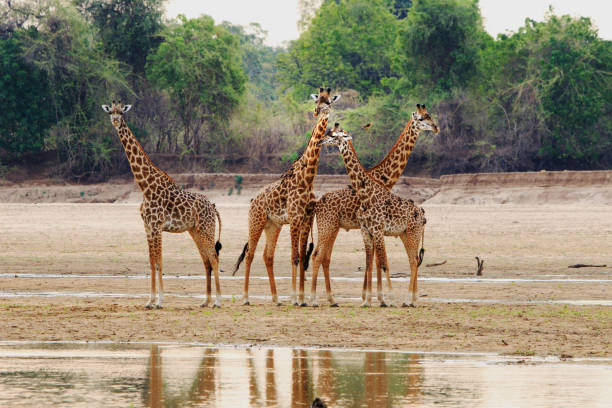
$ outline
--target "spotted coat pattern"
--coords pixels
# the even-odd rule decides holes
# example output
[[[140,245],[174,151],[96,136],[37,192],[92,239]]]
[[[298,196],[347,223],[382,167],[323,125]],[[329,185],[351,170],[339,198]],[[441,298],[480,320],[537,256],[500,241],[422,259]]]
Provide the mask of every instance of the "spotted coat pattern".
[[[171,177],[154,165],[132,133],[123,117],[123,113],[128,111],[131,106],[113,102],[112,106],[103,105],[103,109],[110,114],[111,120],[117,131],[136,182],[143,194],[143,200],[140,206],[140,213],[144,224],[148,242],[151,274],[151,293],[147,308],[161,308],[163,300],[162,265],[162,232],[180,233],[188,231],[194,241],[200,253],[206,273],[207,287],[207,297],[202,306],[208,306],[211,296],[211,272],[214,272],[216,288],[216,298],[214,306],[219,307],[221,303],[221,293],[218,272],[218,253],[220,249],[221,220],[215,205],[209,201],[205,195],[185,191],[178,187]],[[217,219],[219,226],[219,234],[216,244],[214,238]],[[156,279],[160,285],[156,292]]]

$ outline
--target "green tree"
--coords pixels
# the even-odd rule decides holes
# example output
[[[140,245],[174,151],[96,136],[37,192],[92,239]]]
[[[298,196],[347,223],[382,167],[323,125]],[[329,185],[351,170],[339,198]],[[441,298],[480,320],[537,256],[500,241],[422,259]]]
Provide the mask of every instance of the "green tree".
[[[285,88],[289,89],[294,96],[303,100],[310,92],[323,84],[339,88],[353,88],[366,97],[383,88],[380,80],[391,75],[391,57],[394,51],[392,45],[397,33],[398,21],[391,12],[387,0],[343,0],[338,2],[329,0],[323,4],[309,24],[307,29],[290,47],[288,53],[279,55],[279,74]]]
[[[544,22],[526,21],[526,25],[512,36],[501,36],[485,54],[485,67],[492,75],[491,80],[483,84],[492,94],[493,106],[499,107],[498,116],[491,118],[493,123],[500,123],[502,119],[520,124],[530,117],[531,127],[524,132],[536,132],[537,154],[541,161],[539,167],[556,168],[593,168],[611,162],[609,157],[612,147],[612,124],[610,120],[612,112],[612,42],[601,40],[589,19],[549,14]]]
[[[147,55],[159,45],[161,38],[159,34],[163,27],[162,21],[163,9],[163,0],[74,0],[80,10],[94,25],[98,31],[105,51],[119,60],[131,66],[135,73],[144,73]]]
[[[415,0],[406,19],[402,20],[396,46],[395,69],[408,81],[402,85],[410,89],[417,85],[424,86],[426,90],[436,89],[446,92],[455,87],[463,87],[478,74],[480,51],[487,36],[484,31],[477,0]]]
[[[91,35],[91,31],[83,17],[72,4],[53,0],[41,3],[43,7],[33,18],[33,22],[37,29],[37,35],[23,36],[22,56],[26,63],[42,72],[47,80],[50,95],[48,101],[55,123],[45,136],[45,147],[58,152],[64,174],[70,177],[87,178],[103,178],[109,176],[113,168],[114,140],[108,130],[108,118],[102,115],[99,108],[100,101],[106,101],[114,95],[131,95],[126,79],[126,73],[121,70],[117,61],[108,58]]]
[[[225,21],[221,24],[231,33],[238,37],[242,51],[242,65],[244,70],[248,77],[248,87],[257,97],[268,101],[277,99],[277,85],[275,81],[276,71],[276,61],[278,56],[284,49],[277,47],[271,47],[264,44],[267,33],[258,23],[252,23],[246,27],[235,25]]]
[[[207,16],[189,20],[181,15],[178,23],[168,28],[164,35],[164,40],[155,53],[149,56],[147,64],[147,76],[154,84],[170,92],[184,126],[184,147],[198,153],[202,152],[202,128],[207,125],[210,137],[206,141],[217,146],[221,143],[220,139],[214,142],[213,137],[218,135],[222,125],[238,104],[245,89],[246,77],[241,66],[240,48],[238,38],[219,25],[214,25],[213,19]]]
[[[3,113],[0,117],[0,147],[12,155],[20,156],[26,153],[36,153],[42,151],[44,144],[44,139],[50,127],[55,121],[54,111],[48,82],[46,74],[25,61],[22,56],[23,37],[30,36],[34,37],[38,36],[38,31],[33,27],[26,31],[17,31],[10,38],[0,39],[0,99],[3,105]]]

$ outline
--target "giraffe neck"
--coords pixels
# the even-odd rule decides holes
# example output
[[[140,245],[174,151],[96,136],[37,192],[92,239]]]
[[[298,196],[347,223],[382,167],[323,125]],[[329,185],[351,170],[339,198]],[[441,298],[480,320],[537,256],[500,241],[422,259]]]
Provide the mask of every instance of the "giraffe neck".
[[[304,180],[307,186],[312,186],[315,178],[318,166],[321,148],[320,146],[317,146],[318,142],[323,138],[327,127],[329,115],[328,113],[322,113],[319,118],[311,134],[311,137],[302,157],[305,165]]]
[[[358,158],[352,142],[349,140],[342,143],[339,147],[341,153],[344,161],[346,170],[351,182],[351,184],[358,193],[366,188],[370,181],[368,174]]]
[[[123,117],[117,130],[132,172],[136,182],[142,191],[146,190],[158,175],[171,180],[169,176],[154,166],[148,156],[127,125]]]
[[[395,185],[402,173],[407,163],[418,137],[418,132],[416,125],[411,118],[394,145],[387,155],[380,163],[368,170],[369,175],[390,190]]]

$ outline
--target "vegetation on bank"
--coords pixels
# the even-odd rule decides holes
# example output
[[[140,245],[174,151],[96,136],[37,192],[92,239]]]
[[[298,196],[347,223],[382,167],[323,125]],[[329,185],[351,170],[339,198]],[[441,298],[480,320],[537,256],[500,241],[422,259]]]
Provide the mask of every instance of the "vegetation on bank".
[[[460,172],[611,168],[612,160],[612,42],[601,39],[590,19],[549,13],[543,22],[528,20],[518,31],[493,38],[485,32],[477,0],[326,0],[301,21],[302,35],[285,48],[264,45],[265,33],[256,23],[245,28],[208,18],[164,20],[163,0],[25,0],[0,3],[0,99],[4,104],[0,122],[0,175],[10,174],[12,166],[28,165],[46,158],[52,175],[70,179],[97,181],[129,172],[119,141],[100,105],[116,98],[135,105],[127,117],[129,125],[152,157],[175,158],[176,170],[282,172],[303,149],[314,121],[307,96],[320,86],[330,86],[343,95],[334,113],[344,127],[353,132],[356,148],[365,165],[370,166],[382,159],[402,130],[416,103],[425,103],[440,125],[440,134],[422,134],[405,173],[437,175]],[[343,171],[342,161],[333,156],[322,161],[321,171]],[[374,124],[368,133],[360,127],[369,121]]]

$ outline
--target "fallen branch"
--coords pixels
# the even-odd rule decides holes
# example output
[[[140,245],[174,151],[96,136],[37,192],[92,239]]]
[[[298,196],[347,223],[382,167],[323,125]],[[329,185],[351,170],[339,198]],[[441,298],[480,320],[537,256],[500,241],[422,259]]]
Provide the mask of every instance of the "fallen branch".
[[[592,267],[606,267],[608,266],[604,264],[602,265],[582,264],[574,264],[576,265],[571,265],[567,267],[570,268],[575,268]]]
[[[445,259],[444,261],[437,263],[426,264],[425,266],[427,267],[431,267],[440,266],[446,264],[447,261]]]
[[[477,261],[477,267],[476,276],[482,276],[482,272],[484,268],[484,259],[481,260],[477,255],[475,258]]]

